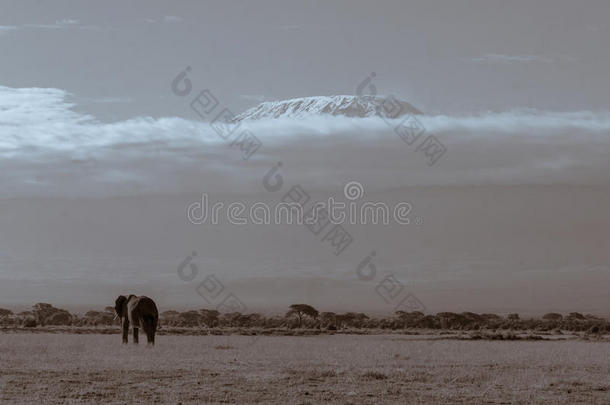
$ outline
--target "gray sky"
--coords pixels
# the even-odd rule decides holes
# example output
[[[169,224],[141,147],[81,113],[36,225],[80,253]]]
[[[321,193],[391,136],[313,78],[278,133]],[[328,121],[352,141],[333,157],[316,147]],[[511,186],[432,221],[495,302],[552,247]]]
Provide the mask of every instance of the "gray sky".
[[[199,279],[187,285],[176,277],[176,266],[194,249],[201,275],[214,273],[252,309],[277,310],[297,301],[337,310],[393,311],[374,291],[379,280],[363,283],[354,276],[354,268],[374,249],[380,274],[393,274],[412,289],[430,311],[454,310],[543,312],[552,310],[608,313],[610,270],[610,215],[607,209],[610,183],[610,79],[608,2],[521,2],[269,2],[117,2],[2,2],[0,23],[0,153],[0,305],[29,305],[40,300],[75,307],[106,306],[125,290],[154,295],[163,306],[209,307],[194,290]],[[255,156],[246,162],[193,113],[188,104],[201,88],[209,88],[223,105],[237,113],[264,100],[351,93],[373,71],[380,94],[393,94],[429,114],[420,120],[449,150],[432,168],[381,119],[323,118],[245,123],[264,143]],[[187,222],[184,209],[206,192],[218,201],[276,201],[295,183],[321,198],[341,194],[347,181],[359,181],[372,201],[409,201],[425,222],[420,226],[355,226],[351,248],[337,257],[306,230],[285,226],[192,225]],[[262,186],[262,178],[277,161],[283,161],[284,191],[269,194]],[[170,81],[188,65],[194,93],[184,99],[171,93]]]
[[[11,87],[55,87],[73,93],[82,109],[110,121],[135,115],[166,116],[186,116],[183,106],[177,105],[168,92],[168,80],[187,65],[191,65],[200,86],[208,86],[237,112],[256,103],[256,98],[276,99],[333,94],[352,94],[356,85],[373,70],[378,74],[378,88],[383,92],[397,94],[426,112],[469,112],[529,107],[557,111],[608,110],[610,56],[605,48],[610,37],[609,4],[605,1],[574,2],[559,0],[501,2],[497,1],[357,1],[257,1],[167,2],[154,0],[121,3],[68,1],[40,2],[3,2],[0,25],[17,28],[3,32],[0,47],[5,63],[0,64],[1,84]]]

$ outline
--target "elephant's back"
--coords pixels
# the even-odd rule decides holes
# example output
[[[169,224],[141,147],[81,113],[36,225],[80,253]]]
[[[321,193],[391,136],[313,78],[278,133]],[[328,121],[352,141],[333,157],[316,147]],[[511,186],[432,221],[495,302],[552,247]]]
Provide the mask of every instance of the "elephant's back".
[[[158,311],[155,302],[151,298],[144,296],[134,296],[129,299],[128,305],[130,321],[134,327],[141,327],[141,321],[146,317],[150,317],[154,318],[155,322],[158,321]]]
[[[158,318],[158,310],[156,305],[154,301],[150,298],[146,296],[141,296],[140,299],[141,306],[146,309],[148,314],[153,315],[157,318]]]

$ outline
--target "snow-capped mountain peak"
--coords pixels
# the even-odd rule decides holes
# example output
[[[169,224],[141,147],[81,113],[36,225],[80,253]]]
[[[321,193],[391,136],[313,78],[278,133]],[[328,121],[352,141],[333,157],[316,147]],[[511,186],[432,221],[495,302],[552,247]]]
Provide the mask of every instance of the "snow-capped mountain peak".
[[[325,115],[355,117],[367,117],[376,115],[385,98],[378,96],[360,96],[340,95],[338,96],[319,96],[276,101],[264,102],[236,116],[236,121],[286,117],[297,118],[302,118],[313,115]],[[392,110],[392,117],[423,113],[409,103],[395,99],[386,101],[385,108]]]

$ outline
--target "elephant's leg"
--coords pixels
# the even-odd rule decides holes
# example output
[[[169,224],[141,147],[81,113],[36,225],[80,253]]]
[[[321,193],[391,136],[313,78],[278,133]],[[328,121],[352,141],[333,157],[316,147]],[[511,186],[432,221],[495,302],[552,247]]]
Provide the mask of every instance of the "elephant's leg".
[[[152,331],[150,326],[146,321],[144,322],[143,323],[143,328],[147,338],[147,344],[150,345],[151,343],[151,333]]]
[[[147,333],[148,344],[152,346],[154,346],[155,340],[155,330],[151,327],[149,326]]]
[[[154,340],[156,325],[156,321],[153,317],[149,316],[147,316],[142,318],[142,326],[145,332],[147,337],[147,341],[148,345],[153,345],[154,347]]]
[[[128,342],[128,338],[129,324],[126,320],[125,322],[124,320],[123,325],[122,340],[123,344],[127,344]]]
[[[139,342],[139,335],[138,333],[139,331],[137,327],[134,327],[133,330],[133,336],[134,344],[138,344]]]

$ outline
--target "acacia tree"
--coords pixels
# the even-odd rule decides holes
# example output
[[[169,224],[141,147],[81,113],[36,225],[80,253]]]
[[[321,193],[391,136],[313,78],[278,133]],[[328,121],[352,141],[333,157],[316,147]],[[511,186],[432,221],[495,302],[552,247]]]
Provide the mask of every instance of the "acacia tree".
[[[215,310],[201,309],[200,312],[202,319],[203,323],[209,328],[217,326],[219,321],[219,311]]]
[[[199,326],[202,318],[202,316],[199,312],[194,310],[183,312],[178,315],[178,319],[180,323],[180,326],[192,327]]]
[[[577,320],[579,321],[587,319],[585,317],[585,316],[580,313],[576,312],[571,312],[567,317],[568,320],[572,321]]]
[[[38,324],[64,325],[70,324],[72,320],[72,315],[68,311],[61,309],[55,307],[50,304],[46,303],[38,303],[33,306],[33,313]]]
[[[365,320],[369,319],[368,315],[362,313],[347,312],[349,313],[340,314],[336,315],[337,328],[340,328],[344,326],[351,327],[361,327]]]
[[[219,321],[222,326],[239,327],[243,319],[243,315],[239,312],[231,312],[229,313],[225,313],[220,316]]]
[[[0,324],[11,324],[15,322],[12,318],[13,312],[10,310],[2,308],[0,308]]]
[[[180,314],[178,311],[172,310],[168,310],[159,314],[160,319],[162,324],[166,325],[167,326],[178,326],[178,318]]]
[[[400,326],[404,328],[408,327],[412,327],[416,325],[419,320],[425,316],[425,314],[419,311],[408,312],[400,310],[395,312],[395,316],[397,319]]]
[[[303,316],[307,316],[313,319],[317,318],[319,314],[317,310],[311,306],[306,304],[294,304],[289,307],[289,311],[286,313],[286,317],[290,317],[296,315],[298,319],[298,327],[301,328]]]
[[[331,329],[335,329],[335,331],[337,327],[336,324],[337,322],[336,317],[337,315],[333,312],[322,312],[320,315],[320,319],[322,327],[325,327]]]
[[[547,313],[541,318],[545,320],[555,321],[559,321],[563,319],[563,317],[561,314],[557,313]]]
[[[337,314],[336,317],[335,317],[338,329],[344,328],[342,327],[344,326],[349,326],[355,317],[355,313],[351,312],[347,312],[349,313]]]
[[[112,325],[114,322],[114,314],[106,310],[102,311],[97,311],[93,310],[85,313],[82,322],[96,326],[100,324],[103,325]],[[114,308],[112,310],[114,313]]]

